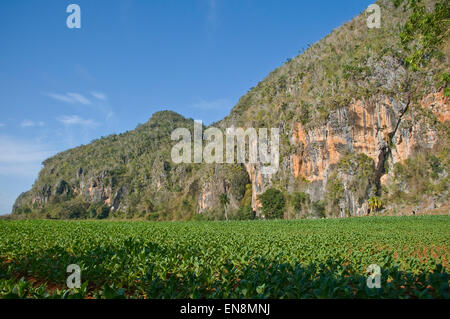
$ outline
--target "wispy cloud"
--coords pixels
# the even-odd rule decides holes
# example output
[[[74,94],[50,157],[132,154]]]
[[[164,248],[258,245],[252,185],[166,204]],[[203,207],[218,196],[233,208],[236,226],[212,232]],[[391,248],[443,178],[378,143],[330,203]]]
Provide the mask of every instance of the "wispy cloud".
[[[51,156],[54,152],[51,151],[48,146],[34,141],[26,141],[8,136],[0,136],[0,175],[11,176],[18,176],[25,177],[36,176],[40,169],[42,161]]]
[[[112,119],[115,115],[116,114],[112,111],[110,111],[106,116],[106,120],[108,121]]]
[[[28,120],[24,120],[23,122],[22,120],[21,126],[24,127],[30,127],[34,126],[34,122]]]
[[[0,215],[7,214],[9,214],[13,205],[15,198],[17,198],[16,194],[5,194],[5,191],[7,190],[2,190],[0,193]]]
[[[25,120],[21,122],[20,126],[25,128],[28,127],[32,127],[39,126],[41,127],[45,125],[45,123],[41,121],[37,122],[36,122],[29,120],[25,119]]]
[[[46,94],[46,95],[56,100],[68,103],[73,103],[74,101],[68,96],[60,94],[52,93],[51,93]]]
[[[39,172],[42,167],[41,163],[48,158],[56,153],[52,148],[37,139],[25,140],[7,135],[0,135],[0,179],[3,183],[0,183],[0,214],[10,213],[15,200],[20,193],[30,188],[34,179],[37,177]]]
[[[80,117],[77,115],[66,115],[58,118],[57,120],[65,125],[69,126],[76,125],[88,127],[94,127],[98,125],[98,123],[91,119],[84,119]]]
[[[96,91],[92,92],[91,91],[91,95],[94,97],[98,100],[103,101],[107,100],[107,95],[105,93],[99,92],[94,92]]]
[[[89,105],[93,103],[81,94],[77,93],[67,93],[67,97],[68,96],[74,100],[74,101],[85,105]]]
[[[51,93],[45,94],[48,96],[58,101],[59,101],[72,104],[77,103],[85,105],[91,105],[92,103],[90,100],[83,95],[79,93],[68,92],[70,93],[68,93],[63,94]]]

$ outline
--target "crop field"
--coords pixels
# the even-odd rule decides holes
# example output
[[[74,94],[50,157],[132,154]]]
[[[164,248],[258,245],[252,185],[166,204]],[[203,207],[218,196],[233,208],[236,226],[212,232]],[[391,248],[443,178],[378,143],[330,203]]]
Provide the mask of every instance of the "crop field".
[[[315,220],[227,222],[172,222],[67,221],[32,220],[24,221],[0,221],[0,297],[5,298],[395,298],[449,298],[448,271],[450,228],[450,216],[416,216],[412,217],[381,217]],[[69,289],[66,284],[69,264],[77,264],[81,269],[81,288]],[[369,288],[367,267],[376,263],[381,269],[381,288]]]

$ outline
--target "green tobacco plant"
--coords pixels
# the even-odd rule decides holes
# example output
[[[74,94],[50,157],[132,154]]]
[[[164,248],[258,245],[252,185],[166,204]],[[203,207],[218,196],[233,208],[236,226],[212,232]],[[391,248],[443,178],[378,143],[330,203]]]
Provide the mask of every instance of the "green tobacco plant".
[[[417,216],[413,217],[383,217],[286,221],[278,220],[272,221],[190,222],[183,223],[159,222],[64,221],[39,220],[25,221],[0,220],[0,298],[104,298],[108,299],[125,298],[448,298],[448,271],[450,224],[450,216]],[[81,289],[68,289],[66,285],[67,276],[66,269],[69,264],[78,264],[81,270]],[[381,269],[381,289],[367,288],[367,267],[376,263]]]

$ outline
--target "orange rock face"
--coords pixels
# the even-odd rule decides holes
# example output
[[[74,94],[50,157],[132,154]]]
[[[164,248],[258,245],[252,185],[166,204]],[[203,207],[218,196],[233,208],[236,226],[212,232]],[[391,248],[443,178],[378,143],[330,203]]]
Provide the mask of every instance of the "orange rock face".
[[[311,129],[306,132],[301,124],[297,123],[294,129],[293,138],[293,142],[300,146],[300,154],[293,154],[291,158],[293,174],[296,177],[301,176],[309,181],[323,180],[330,165],[335,164],[344,156],[350,152],[363,153],[374,159],[377,164],[380,151],[389,139],[389,134],[391,134],[395,128],[396,124],[396,119],[390,108],[389,101],[375,105],[370,105],[366,106],[364,102],[358,100],[353,103],[346,109],[342,109],[335,112],[335,115],[331,121],[329,120],[325,126]]]
[[[450,120],[450,106],[448,102],[448,98],[444,94],[444,90],[429,94],[422,99],[421,104],[424,108],[431,110],[440,122],[445,122]]]
[[[204,185],[203,184],[202,190],[199,201],[198,202],[199,208],[199,212],[201,212],[205,210],[209,207],[210,203],[209,202],[211,199],[213,195],[211,189],[211,187],[209,183],[208,183]]]
[[[426,123],[414,116],[415,115],[410,113],[403,119],[411,123],[408,128],[399,129],[393,140],[395,146],[392,150],[393,159],[393,163],[405,161],[416,149],[423,147],[431,149],[438,143],[438,137],[437,132]],[[438,120],[443,123],[450,120],[450,107],[447,99],[444,94],[444,90],[429,94],[421,100],[421,106],[432,111]]]
[[[326,183],[328,175],[336,164],[345,156],[350,153],[362,153],[373,159],[376,166],[385,164],[384,160],[388,151],[390,164],[403,161],[412,155],[419,148],[432,149],[438,142],[438,135],[436,129],[425,121],[423,117],[413,110],[406,112],[407,103],[383,98],[368,100],[355,100],[347,107],[332,111],[323,125],[306,129],[301,123],[295,123],[290,141],[296,150],[290,155],[290,173],[296,178],[302,178],[310,182],[319,182]],[[444,92],[440,91],[426,96],[422,101],[422,106],[432,111],[441,122],[449,121],[450,117],[448,99],[444,96]],[[252,183],[252,206],[257,212],[261,206],[258,200],[258,195],[264,192],[271,184],[270,178],[262,175],[258,165],[247,165],[246,168]],[[385,184],[389,179],[389,173],[380,177],[380,183]],[[356,211],[364,211],[365,207],[357,207]],[[383,159],[382,163],[378,162]]]
[[[412,155],[416,149],[425,147],[431,149],[438,143],[438,138],[437,133],[434,129],[427,127],[427,125],[421,121],[416,121],[412,115],[408,114],[405,119],[411,122],[413,124],[406,128],[400,129],[393,138],[393,144],[394,146],[391,150],[393,159],[393,163],[402,162]]]
[[[380,102],[366,102],[362,100],[355,101],[346,108],[335,111],[324,126],[312,128],[306,131],[300,122],[295,125],[292,140],[294,144],[299,146],[298,152],[291,155],[291,166],[294,177],[302,177],[309,181],[325,180],[329,166],[336,163],[348,153],[363,153],[370,157],[378,164],[380,154],[384,147],[390,147],[394,163],[403,161],[410,156],[418,147],[433,148],[439,140],[435,130],[409,112],[401,119],[401,110],[393,106],[393,102],[386,99]],[[450,118],[450,107],[442,89],[441,91],[427,95],[422,101],[422,106],[432,111],[441,122],[447,122]],[[401,126],[396,124],[407,120],[409,125]]]
[[[254,164],[245,164],[245,166],[251,182],[252,182],[252,208],[256,211],[257,211],[261,208],[261,204],[258,199],[258,195],[263,187],[263,177],[260,170],[256,168]]]

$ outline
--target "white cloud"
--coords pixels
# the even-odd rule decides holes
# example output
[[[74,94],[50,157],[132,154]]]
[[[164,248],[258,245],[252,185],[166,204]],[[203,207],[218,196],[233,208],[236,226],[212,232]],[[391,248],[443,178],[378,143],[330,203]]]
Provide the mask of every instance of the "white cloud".
[[[91,119],[84,119],[76,115],[66,115],[58,118],[57,120],[65,125],[77,125],[89,127],[94,127],[98,125],[98,123]]]
[[[52,93],[50,93],[46,95],[56,100],[68,103],[72,103],[74,102],[72,98],[65,95],[58,94]]]
[[[9,214],[13,205],[15,198],[17,198],[18,197],[14,195],[16,194],[6,194],[2,192],[0,192],[0,215],[7,214]]]
[[[51,150],[49,146],[39,141],[39,139],[26,140],[20,139],[6,135],[0,135],[0,215],[10,213],[15,200],[20,193],[29,189],[42,167],[41,163],[46,159],[55,154],[56,152]]]
[[[21,126],[24,127],[30,127],[34,126],[34,122],[33,122],[29,120],[24,120],[23,122],[22,120]]]
[[[89,100],[81,94],[77,93],[67,93],[67,96],[71,97],[74,101],[85,105],[89,105],[92,104],[90,100]]]
[[[108,121],[112,119],[115,115],[116,114],[112,111],[108,112],[108,113],[106,117],[107,122]]]
[[[54,152],[51,151],[48,146],[38,143],[35,141],[25,141],[7,136],[0,136],[0,175],[11,176],[23,176],[27,177],[32,176],[36,176],[40,169],[42,161],[51,156]]]
[[[21,121],[23,122],[19,125],[22,127],[30,127],[39,126],[41,127],[45,125],[45,123],[41,121],[38,122],[34,122],[30,120],[25,119],[27,120]]]
[[[106,94],[99,92],[91,92],[91,95],[97,99],[103,101],[107,100],[107,98]]]
[[[62,94],[50,93],[46,95],[58,101],[61,101],[66,103],[70,103],[72,104],[77,103],[85,105],[90,105],[93,103],[83,95],[78,93],[68,92],[70,93]]]

